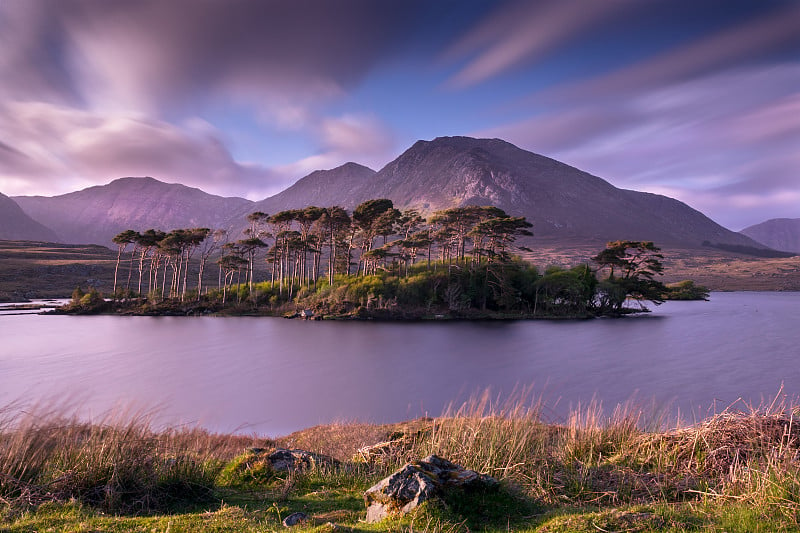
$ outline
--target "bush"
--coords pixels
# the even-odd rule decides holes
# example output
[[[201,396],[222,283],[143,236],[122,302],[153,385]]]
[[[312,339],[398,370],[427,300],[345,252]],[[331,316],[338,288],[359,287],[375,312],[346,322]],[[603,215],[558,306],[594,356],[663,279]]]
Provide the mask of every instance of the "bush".
[[[664,298],[671,300],[708,300],[710,292],[708,288],[700,285],[696,285],[692,280],[684,280],[679,282],[667,285],[668,291]]]

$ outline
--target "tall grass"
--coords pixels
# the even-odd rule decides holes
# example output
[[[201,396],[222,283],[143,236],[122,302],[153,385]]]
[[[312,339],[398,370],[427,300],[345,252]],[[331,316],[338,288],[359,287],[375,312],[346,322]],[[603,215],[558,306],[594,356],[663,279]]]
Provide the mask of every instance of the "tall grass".
[[[630,403],[618,406],[608,416],[597,401],[571,411],[564,424],[549,424],[542,421],[543,404],[525,390],[504,401],[485,392],[456,407],[452,406],[426,430],[403,442],[402,460],[435,453],[463,465],[497,477],[519,487],[530,496],[550,505],[577,504],[609,505],[708,500],[740,501],[758,505],[773,505],[796,512],[800,510],[800,428],[793,414],[797,407],[774,402],[768,406],[731,408],[696,425],[664,430],[664,415]]]
[[[800,515],[800,429],[795,418],[798,406],[780,402],[756,407],[737,405],[691,426],[666,429],[664,418],[631,402],[606,413],[597,401],[577,408],[562,423],[552,424],[543,419],[544,403],[525,388],[504,399],[485,391],[449,408],[438,418],[385,426],[340,423],[312,428],[281,439],[278,444],[330,454],[343,461],[285,477],[287,495],[317,484],[361,490],[404,462],[433,454],[500,479],[506,487],[528,500],[552,507],[596,505],[601,507],[638,504],[690,502],[694,505],[735,502],[761,509],[776,509],[795,525]],[[109,512],[136,513],[178,509],[209,501],[219,487],[221,469],[249,446],[268,447],[276,443],[244,437],[214,435],[198,429],[152,429],[151,418],[145,414],[109,416],[89,423],[55,410],[35,409],[20,415],[18,409],[0,410],[0,504],[19,507],[35,506],[43,502],[76,500]],[[384,440],[378,455],[356,454],[358,448]]]
[[[158,432],[152,431],[151,416],[145,413],[109,415],[101,420],[85,422],[57,410],[38,407],[21,414],[14,405],[0,411],[0,501],[11,506],[34,506],[46,501],[76,500],[110,512],[144,512],[159,511],[208,501],[213,493],[215,476],[222,462],[242,450],[243,438],[217,436],[197,429],[169,429]]]

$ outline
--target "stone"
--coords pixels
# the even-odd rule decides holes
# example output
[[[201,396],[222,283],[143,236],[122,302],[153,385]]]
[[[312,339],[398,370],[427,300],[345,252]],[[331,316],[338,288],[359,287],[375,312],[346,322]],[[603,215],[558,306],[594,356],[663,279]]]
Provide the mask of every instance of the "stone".
[[[455,488],[473,489],[478,488],[496,488],[499,484],[494,478],[462,467],[435,455],[431,455],[419,461],[408,463],[399,470],[382,480],[366,491],[364,497],[367,510],[366,521],[372,523],[381,521],[389,517],[401,516],[410,512],[426,501],[445,496],[448,490]]]
[[[393,463],[408,459],[417,442],[426,437],[431,433],[433,426],[433,419],[425,417],[409,422],[388,436],[387,440],[359,448],[352,458],[353,462],[373,464],[386,464]]]
[[[275,448],[267,457],[269,463],[273,470],[280,472],[288,471],[294,469],[299,469],[310,468],[319,464],[335,463],[336,462],[333,458],[298,449]]]
[[[302,523],[308,520],[308,515],[302,512],[297,512],[287,516],[282,522],[283,526],[287,527],[291,527]]]

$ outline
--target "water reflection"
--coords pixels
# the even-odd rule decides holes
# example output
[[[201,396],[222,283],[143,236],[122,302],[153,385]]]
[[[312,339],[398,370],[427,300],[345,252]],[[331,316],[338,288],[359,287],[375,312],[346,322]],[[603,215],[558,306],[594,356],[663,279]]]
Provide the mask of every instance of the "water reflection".
[[[702,413],[717,399],[719,406],[735,401],[740,395],[755,402],[778,391],[782,381],[788,394],[800,392],[800,372],[795,362],[800,333],[796,326],[800,313],[800,295],[793,293],[715,293],[711,302],[669,302],[648,316],[624,320],[412,323],[310,322],[262,318],[0,316],[0,404],[19,398],[84,397],[87,412],[100,412],[122,402],[161,408],[162,416],[173,422],[199,423],[214,430],[281,434],[314,424],[356,419],[382,422],[441,412],[446,403],[487,387],[506,394],[519,385],[532,385],[548,406],[544,413],[557,421],[573,406],[596,397],[609,406],[637,395],[642,401],[671,406],[685,414]]]

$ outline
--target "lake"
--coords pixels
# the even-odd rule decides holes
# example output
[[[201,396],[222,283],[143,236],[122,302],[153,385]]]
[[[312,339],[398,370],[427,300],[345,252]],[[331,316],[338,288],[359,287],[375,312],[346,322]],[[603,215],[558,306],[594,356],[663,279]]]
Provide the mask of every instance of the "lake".
[[[120,406],[157,410],[162,422],[197,424],[215,431],[253,433],[275,436],[320,423],[357,420],[387,423],[424,415],[438,415],[446,405],[489,387],[497,394],[509,394],[515,387],[528,386],[545,401],[544,415],[551,421],[562,421],[569,409],[597,398],[608,409],[633,397],[691,421],[721,410],[740,397],[755,404],[782,391],[793,399],[800,391],[800,293],[714,293],[710,302],[668,302],[646,315],[618,319],[486,322],[320,322],[257,317],[149,317],[0,315],[0,406],[17,400],[79,406],[83,416],[95,416]]]

